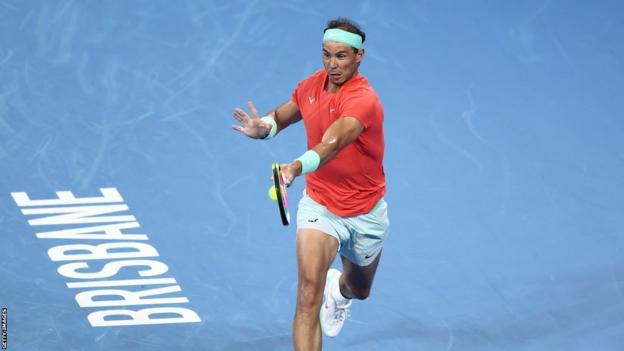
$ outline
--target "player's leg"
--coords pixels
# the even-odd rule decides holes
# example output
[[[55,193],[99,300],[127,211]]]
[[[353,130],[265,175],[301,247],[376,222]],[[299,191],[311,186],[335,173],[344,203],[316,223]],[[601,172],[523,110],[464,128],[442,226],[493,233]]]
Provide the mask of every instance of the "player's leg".
[[[338,247],[338,241],[333,237],[315,229],[303,228],[298,230],[296,243],[298,270],[298,290],[296,312],[293,324],[293,337],[296,350],[321,350],[321,331],[319,321],[319,313],[327,271],[335,257]]]
[[[341,258],[343,265],[343,273],[340,278],[339,284],[342,295],[348,298],[353,298],[363,300],[369,296],[372,285],[380,259],[384,241],[388,235],[389,225],[386,202],[382,199],[378,203],[369,213],[348,219],[349,225],[354,230],[350,238],[350,242],[341,253]]]
[[[383,199],[367,214],[341,219],[345,227],[349,228],[349,235],[346,241],[341,241],[341,247],[340,252],[343,265],[343,272],[333,269],[328,272],[327,284],[324,295],[325,301],[321,310],[321,324],[323,332],[330,337],[337,336],[341,331],[346,319],[350,314],[352,299],[366,299],[369,295],[379,262],[383,244],[388,233],[389,223],[387,216],[387,205]]]
[[[343,267],[343,271],[339,281],[340,292],[345,298],[364,300],[369,296],[372,285],[381,255],[380,251],[373,261],[368,266],[360,266],[353,263],[345,257],[341,256]]]
[[[320,315],[320,321],[322,330],[325,335],[332,337],[337,336],[341,331],[346,320],[350,315],[350,308],[352,304],[352,299],[358,299],[362,300],[366,299],[369,295],[380,258],[381,251],[374,257],[370,257],[370,261],[364,263],[358,262],[359,263],[368,265],[359,265],[350,261],[351,260],[341,254],[343,269],[342,273],[335,269],[331,269],[327,274],[327,281],[324,293],[324,303],[321,308]]]

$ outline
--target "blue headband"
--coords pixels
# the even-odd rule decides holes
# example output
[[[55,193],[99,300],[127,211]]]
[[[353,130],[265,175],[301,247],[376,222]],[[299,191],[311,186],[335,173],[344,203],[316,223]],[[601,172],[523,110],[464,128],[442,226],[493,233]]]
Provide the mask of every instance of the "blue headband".
[[[361,49],[363,47],[362,38],[360,35],[353,33],[337,28],[333,28],[331,29],[327,29],[324,34],[323,38],[323,42],[328,41],[334,41],[349,45],[357,49]]]

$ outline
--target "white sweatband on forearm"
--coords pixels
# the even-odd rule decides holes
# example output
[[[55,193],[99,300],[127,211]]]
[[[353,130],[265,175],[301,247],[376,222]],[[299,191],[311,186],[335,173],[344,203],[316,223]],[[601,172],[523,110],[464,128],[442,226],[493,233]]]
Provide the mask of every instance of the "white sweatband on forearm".
[[[261,118],[261,121],[271,124],[271,127],[267,136],[263,138],[266,140],[273,138],[277,132],[277,125],[275,120],[273,116],[268,115]]]
[[[302,174],[306,174],[315,171],[318,167],[320,163],[320,157],[317,152],[312,150],[308,150],[298,158],[295,159],[300,161],[302,165]]]

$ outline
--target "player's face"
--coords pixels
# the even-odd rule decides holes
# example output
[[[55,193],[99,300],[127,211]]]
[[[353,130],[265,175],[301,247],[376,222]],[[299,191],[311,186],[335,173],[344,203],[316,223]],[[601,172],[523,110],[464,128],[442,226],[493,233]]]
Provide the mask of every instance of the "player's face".
[[[357,70],[360,62],[363,58],[364,53],[364,49],[360,49],[356,54],[351,46],[342,43],[331,41],[327,41],[323,43],[323,64],[329,76],[330,83],[335,86],[341,86],[352,77]]]

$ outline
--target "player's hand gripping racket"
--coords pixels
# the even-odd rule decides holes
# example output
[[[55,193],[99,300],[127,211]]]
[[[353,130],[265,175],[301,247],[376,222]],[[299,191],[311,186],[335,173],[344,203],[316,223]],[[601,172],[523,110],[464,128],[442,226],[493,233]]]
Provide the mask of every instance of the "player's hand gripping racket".
[[[272,168],[273,177],[277,200],[278,207],[283,225],[289,225],[290,221],[290,216],[288,206],[287,196],[286,191],[286,186],[283,179],[279,164],[277,163],[273,163]]]

